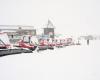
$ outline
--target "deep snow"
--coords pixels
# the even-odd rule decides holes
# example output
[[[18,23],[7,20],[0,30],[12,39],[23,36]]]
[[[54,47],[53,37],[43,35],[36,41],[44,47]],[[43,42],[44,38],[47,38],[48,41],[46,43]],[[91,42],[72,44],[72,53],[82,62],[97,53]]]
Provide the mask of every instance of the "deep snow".
[[[39,52],[39,53],[35,51],[32,53],[27,53],[12,55],[1,57],[0,58],[0,80],[100,80],[100,46],[100,42],[99,40],[97,41],[90,41],[90,45],[88,47],[85,43],[85,45],[73,46],[69,46],[62,48],[57,48],[54,50],[48,50]]]

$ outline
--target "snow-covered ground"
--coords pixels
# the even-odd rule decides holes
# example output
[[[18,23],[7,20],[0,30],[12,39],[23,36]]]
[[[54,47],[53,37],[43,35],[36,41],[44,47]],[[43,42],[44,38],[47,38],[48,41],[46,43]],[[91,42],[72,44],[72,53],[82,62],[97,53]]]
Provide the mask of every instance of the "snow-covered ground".
[[[32,53],[27,53],[12,55],[1,57],[0,58],[0,80],[100,80],[100,46],[100,42],[99,40],[97,41],[90,41],[90,45],[89,46],[85,45],[77,46],[69,46],[62,48],[57,48],[54,50],[48,50],[39,52],[39,53],[35,51]]]

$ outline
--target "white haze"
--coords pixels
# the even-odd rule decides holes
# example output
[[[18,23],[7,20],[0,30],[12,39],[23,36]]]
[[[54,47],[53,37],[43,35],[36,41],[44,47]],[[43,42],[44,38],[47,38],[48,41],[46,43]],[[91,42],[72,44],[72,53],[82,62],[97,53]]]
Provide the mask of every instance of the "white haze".
[[[85,41],[81,46],[68,46],[64,48],[58,49],[52,50],[54,51],[49,50],[43,51],[39,53],[38,54],[35,50],[33,53],[11,55],[3,57],[0,57],[0,80],[100,80],[100,49],[99,51],[100,44],[100,40],[97,41],[93,40],[95,41],[90,41],[90,45],[88,46],[87,46]],[[46,24],[49,18],[52,21],[56,28],[56,33],[59,33],[71,35],[85,35],[89,34],[98,35],[100,34],[99,28],[100,24],[100,0],[0,0],[0,25],[25,25],[34,26],[38,31],[42,29]],[[42,33],[41,30],[40,33]]]
[[[52,21],[56,28],[56,32],[59,33],[74,35],[78,35],[96,34],[100,34],[99,28],[100,24],[100,5],[100,0],[0,0],[0,24],[5,25],[28,25],[33,26],[37,29],[43,28],[47,22],[48,18],[49,19]]]

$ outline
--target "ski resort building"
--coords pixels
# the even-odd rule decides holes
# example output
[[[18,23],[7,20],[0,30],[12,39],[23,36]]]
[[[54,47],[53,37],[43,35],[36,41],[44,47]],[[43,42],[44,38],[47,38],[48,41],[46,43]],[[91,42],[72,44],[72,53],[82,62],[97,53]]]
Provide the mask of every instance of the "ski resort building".
[[[15,25],[0,25],[0,32],[8,33],[7,34],[11,42],[15,42],[19,40],[21,37],[21,36],[26,35],[31,35],[35,36],[36,34],[36,29],[34,29],[34,26],[29,26]]]

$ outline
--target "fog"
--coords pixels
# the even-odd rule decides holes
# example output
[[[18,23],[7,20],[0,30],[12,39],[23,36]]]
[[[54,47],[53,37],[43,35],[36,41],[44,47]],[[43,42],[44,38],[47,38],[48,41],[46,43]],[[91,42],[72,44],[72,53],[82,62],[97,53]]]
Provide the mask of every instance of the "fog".
[[[98,0],[0,0],[0,24],[3,25],[30,25],[35,27],[33,28],[39,29],[44,28],[49,18],[52,21],[56,28],[56,32],[58,33],[71,34],[77,35],[92,34],[100,34],[99,28],[100,24],[100,9],[100,1]]]
[[[34,52],[30,54],[24,54],[26,53],[21,54],[5,56],[6,57],[0,57],[0,80],[100,80],[100,51],[99,49],[100,45],[100,41],[98,40],[99,41],[90,42],[90,45],[88,46],[84,43],[83,45],[79,46],[68,46],[64,48],[51,50],[41,51],[40,53]],[[34,26],[39,32],[44,26],[45,28],[49,18],[49,20],[51,20],[55,27],[56,34],[57,33],[77,36],[80,35],[100,35],[99,26],[100,28],[100,0],[0,0],[0,25],[25,25]],[[10,28],[9,26],[8,29]]]

